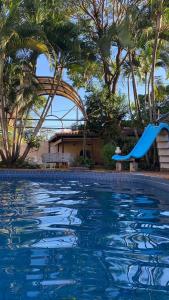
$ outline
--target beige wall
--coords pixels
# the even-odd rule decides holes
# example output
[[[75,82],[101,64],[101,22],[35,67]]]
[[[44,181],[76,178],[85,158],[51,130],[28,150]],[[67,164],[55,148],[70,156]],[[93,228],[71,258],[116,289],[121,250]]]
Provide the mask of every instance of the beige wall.
[[[89,150],[91,154],[91,158],[96,162],[94,163],[100,164],[102,163],[101,152],[102,144],[100,140],[99,139],[91,140],[87,141],[86,150]],[[83,142],[81,141],[64,141],[64,153],[69,153],[73,155],[75,159],[79,157],[80,155],[81,150],[83,150]],[[51,153],[55,153],[58,152],[58,145],[55,145],[51,143],[51,147],[50,149]],[[59,151],[61,154],[62,150],[62,143],[60,143],[59,146]]]
[[[30,150],[30,151],[27,157],[27,160],[30,160],[36,163],[41,163],[42,161],[41,157],[42,155],[43,154],[48,153],[48,141],[45,141],[41,142],[41,144],[38,150],[34,148]],[[23,149],[22,150],[23,152],[25,147],[23,144],[23,148],[22,146]]]
[[[87,141],[86,149],[90,151],[92,160],[97,164],[101,164],[102,162],[101,154],[102,142],[98,139],[92,139]],[[46,142],[41,142],[40,148],[38,150],[34,149],[31,149],[28,155],[27,159],[32,161],[36,163],[41,163],[42,161],[41,156],[44,154],[49,152],[49,148],[48,141],[44,141]],[[64,153],[70,153],[75,159],[79,157],[80,156],[80,152],[83,148],[83,142],[81,141],[64,141]],[[58,152],[58,146],[53,143],[51,143],[50,150],[51,153],[55,153]],[[62,143],[60,143],[59,146],[59,152],[62,153]],[[25,147],[23,144],[23,151]]]

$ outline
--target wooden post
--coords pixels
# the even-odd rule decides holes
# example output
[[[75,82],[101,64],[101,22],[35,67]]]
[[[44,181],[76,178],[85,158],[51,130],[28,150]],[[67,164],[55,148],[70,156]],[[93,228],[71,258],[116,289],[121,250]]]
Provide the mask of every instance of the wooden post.
[[[62,155],[64,152],[64,140],[62,136]]]

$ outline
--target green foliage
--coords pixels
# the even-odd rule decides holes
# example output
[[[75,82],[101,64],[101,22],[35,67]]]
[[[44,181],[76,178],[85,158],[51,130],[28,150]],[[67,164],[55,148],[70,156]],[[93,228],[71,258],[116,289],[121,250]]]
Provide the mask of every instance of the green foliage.
[[[27,131],[26,133],[25,131],[25,138],[24,138],[27,144],[29,144],[31,148],[34,148],[39,149],[41,142],[42,140],[43,142],[43,137],[41,136],[34,136],[31,131]]]
[[[119,145],[121,149],[123,154],[128,154],[133,148],[137,142],[137,141],[136,137],[132,136],[134,137],[126,137],[128,136],[124,137],[122,135],[119,139],[118,144],[119,142],[118,147]]]
[[[98,134],[107,141],[111,140],[111,139],[119,134],[120,128],[120,122],[124,117],[126,113],[127,109],[125,105],[125,100],[124,96],[118,95],[111,94],[110,96],[106,87],[101,90],[93,89],[87,97],[86,105],[88,118],[87,123],[87,127],[90,131]]]
[[[77,167],[81,167],[92,168],[94,165],[94,161],[92,159],[85,157],[87,158],[81,157],[77,157],[79,158],[76,158],[73,165]]]
[[[37,164],[32,164],[26,161],[20,160],[15,161],[17,162],[5,162],[1,161],[0,164],[0,170],[1,168],[3,169],[7,168],[22,169],[38,169],[41,167]]]
[[[123,21],[127,12],[124,8],[122,1],[115,0],[111,1],[103,1],[102,5],[100,5],[100,1],[93,1],[69,0],[70,5],[74,6],[74,14],[78,20],[77,23],[81,32],[80,36],[84,41],[86,56],[80,63],[80,75],[77,70],[77,75],[76,77],[75,67],[78,69],[77,63],[72,70],[70,67],[70,77],[73,79],[79,88],[80,85],[86,88],[91,86],[96,82],[100,85],[105,85],[111,94],[115,94],[117,90],[117,85],[120,75],[121,67],[127,51],[127,47],[124,48],[119,35],[120,32],[119,27]],[[94,58],[94,62],[88,63],[91,57],[90,52]],[[118,10],[114,8],[118,6]]]
[[[104,163],[104,166],[109,169],[114,169],[115,167],[115,161],[112,160],[112,157],[115,153],[116,146],[109,143],[107,144],[105,144],[102,149],[102,155]]]

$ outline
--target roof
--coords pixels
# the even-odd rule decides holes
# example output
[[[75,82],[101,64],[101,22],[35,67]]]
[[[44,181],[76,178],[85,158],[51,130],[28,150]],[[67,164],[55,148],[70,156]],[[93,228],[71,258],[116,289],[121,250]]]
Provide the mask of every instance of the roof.
[[[60,132],[57,133],[49,139],[49,143],[55,142],[56,141],[61,138],[67,139],[70,138],[76,138],[74,139],[84,138],[84,135],[82,131],[69,131],[65,132],[67,131],[63,132],[64,131]],[[88,132],[87,137],[88,138],[99,138],[99,136],[95,134],[91,133],[89,134]]]
[[[48,142],[50,143],[55,142],[59,139],[62,138],[66,139],[71,138],[77,139],[80,138],[84,138],[83,131],[73,130],[64,130],[59,132],[58,132],[51,137]],[[122,130],[122,134],[125,136],[131,137],[135,136],[134,130],[132,128],[128,127],[124,127]],[[87,133],[87,138],[97,139],[100,138],[97,134],[90,132],[91,133]],[[140,136],[142,134],[142,130],[140,129],[138,129],[138,135]]]

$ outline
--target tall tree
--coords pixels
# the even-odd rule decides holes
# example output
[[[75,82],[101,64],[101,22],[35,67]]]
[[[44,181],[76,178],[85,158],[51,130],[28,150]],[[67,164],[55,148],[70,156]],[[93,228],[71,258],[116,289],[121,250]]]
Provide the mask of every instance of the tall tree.
[[[123,47],[119,37],[119,29],[122,22],[125,16],[126,12],[126,5],[127,1],[121,1],[115,0],[111,1],[101,0],[97,1],[93,0],[80,0],[76,1],[76,3],[72,0],[71,3],[73,3],[76,8],[77,13],[75,14],[76,16],[78,25],[80,26],[82,31],[81,36],[85,40],[86,44],[91,44],[97,59],[96,62],[97,63],[99,72],[103,79],[103,84],[107,87],[108,97],[117,92],[117,87],[118,81],[120,74],[121,68],[127,56],[127,50]],[[95,67],[93,71],[97,70]],[[97,75],[95,75],[93,72],[93,77]],[[91,68],[93,67],[91,64]]]

